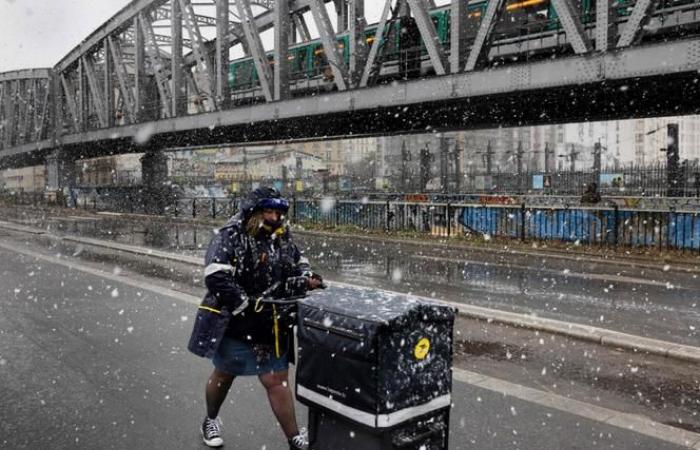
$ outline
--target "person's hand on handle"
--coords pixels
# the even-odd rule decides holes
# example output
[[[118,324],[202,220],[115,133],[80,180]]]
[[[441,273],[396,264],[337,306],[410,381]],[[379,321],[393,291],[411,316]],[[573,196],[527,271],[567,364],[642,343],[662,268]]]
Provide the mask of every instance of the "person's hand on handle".
[[[308,278],[308,289],[311,290],[320,289],[318,288],[324,289],[327,287],[323,280],[321,276],[315,273],[307,273],[306,275]]]

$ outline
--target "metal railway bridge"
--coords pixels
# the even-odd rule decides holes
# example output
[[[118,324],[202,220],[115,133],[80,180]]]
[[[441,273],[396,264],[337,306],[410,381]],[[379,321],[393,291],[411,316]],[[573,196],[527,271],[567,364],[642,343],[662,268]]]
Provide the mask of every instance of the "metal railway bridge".
[[[163,168],[159,150],[175,147],[419,131],[700,113],[700,0],[594,0],[585,12],[577,0],[542,0],[554,13],[545,26],[531,28],[532,17],[525,14],[518,19],[508,11],[528,5],[528,1],[489,0],[474,14],[471,1],[457,0],[437,8],[432,0],[386,0],[374,33],[383,39],[366,39],[365,0],[134,0],[74,48],[53,68],[0,73],[0,164],[5,167],[47,163],[49,187],[61,188],[71,176],[68,162],[85,157],[144,151],[144,183],[148,180],[146,165]],[[387,58],[389,31],[402,18],[408,18],[419,40],[418,76],[401,76],[400,64]],[[304,78],[290,73],[290,64],[273,63],[293,59],[293,49],[310,40],[310,24],[318,30],[326,71]],[[243,90],[231,83],[231,54],[237,52],[253,62],[258,82]],[[434,15],[437,10],[446,11],[450,25],[446,38],[439,38]],[[274,41],[273,50],[264,50],[265,32]],[[348,50],[339,43],[347,35]]]

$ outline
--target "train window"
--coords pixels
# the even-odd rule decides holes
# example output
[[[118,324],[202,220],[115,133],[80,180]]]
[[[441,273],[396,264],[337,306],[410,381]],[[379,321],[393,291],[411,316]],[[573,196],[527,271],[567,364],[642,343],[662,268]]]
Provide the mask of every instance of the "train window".
[[[307,59],[307,53],[308,47],[304,47],[299,49],[298,48],[296,58],[294,62],[294,66],[293,72],[297,74],[302,78],[306,71]]]
[[[313,51],[314,55],[313,65],[315,69],[321,68],[327,66],[328,62],[323,48],[320,44],[315,46]]]
[[[252,87],[254,69],[254,65],[252,60],[240,62],[237,66],[236,75],[236,85],[240,88],[247,88]]]

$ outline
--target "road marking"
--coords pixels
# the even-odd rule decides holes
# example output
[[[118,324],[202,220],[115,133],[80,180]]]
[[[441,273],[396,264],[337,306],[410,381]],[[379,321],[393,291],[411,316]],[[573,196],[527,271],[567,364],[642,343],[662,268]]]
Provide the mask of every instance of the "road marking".
[[[656,422],[643,416],[620,412],[553,394],[462,369],[453,368],[453,378],[462,383],[510,396],[545,407],[562,411],[612,426],[631,431],[674,444],[700,449],[700,434],[690,432]],[[202,299],[188,294],[148,283],[130,279],[70,261],[65,258],[46,255],[24,248],[0,242],[0,248],[21,254],[120,283],[192,304],[199,304]]]
[[[562,335],[595,343],[601,345],[613,346],[637,351],[641,351],[660,356],[679,359],[696,363],[700,363],[700,347],[696,347],[628,334],[582,324],[565,322],[553,319],[541,318],[534,315],[515,313],[445,300],[424,297],[414,294],[409,294],[416,298],[443,303],[456,308],[461,316],[483,320],[492,321],[518,327],[523,327]],[[145,256],[177,261],[199,266],[195,258],[148,249],[127,245],[92,239],[67,236],[59,237],[42,231],[40,234],[56,237],[60,239],[111,249],[115,249]],[[376,287],[372,288],[336,281],[329,283],[356,289],[361,288],[372,289],[389,293],[403,295],[407,294]],[[32,233],[31,228],[13,226],[0,221],[0,226],[15,231]]]
[[[453,368],[453,378],[466,384],[513,397],[548,408],[554,409],[608,425],[634,432],[666,442],[691,448],[700,448],[700,434],[691,432],[654,421],[641,415],[626,413],[587,403],[539,390],[462,369]]]
[[[669,288],[670,284],[663,282],[653,280],[610,274],[589,274],[542,268],[536,268],[514,264],[493,263],[481,261],[422,255],[411,255],[412,258],[418,259],[465,264],[473,264],[485,266],[503,267],[511,269],[517,269],[530,271],[535,270],[539,272],[554,275],[561,277],[580,278],[586,280],[596,280],[600,281],[626,283],[645,285],[657,287]],[[688,289],[681,286],[673,285],[673,289]]]
[[[162,295],[168,296],[191,304],[199,305],[202,299],[197,297],[178,291],[140,281],[127,278],[123,276],[117,275],[70,261],[63,257],[59,257],[46,255],[30,250],[5,243],[0,242],[0,248],[18,253],[55,264],[64,266],[69,268],[130,286],[136,288]]]

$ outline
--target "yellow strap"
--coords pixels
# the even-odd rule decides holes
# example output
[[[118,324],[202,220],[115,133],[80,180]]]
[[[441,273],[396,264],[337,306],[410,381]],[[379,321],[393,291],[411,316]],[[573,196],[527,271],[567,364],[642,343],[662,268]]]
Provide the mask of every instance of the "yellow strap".
[[[217,314],[221,314],[221,312],[222,311],[218,310],[205,306],[199,306],[199,309],[203,309],[208,311],[213,312]]]
[[[280,358],[280,353],[279,332],[279,327],[277,314],[276,309],[276,307],[273,303],[273,328],[275,339],[275,353],[277,358]]]

